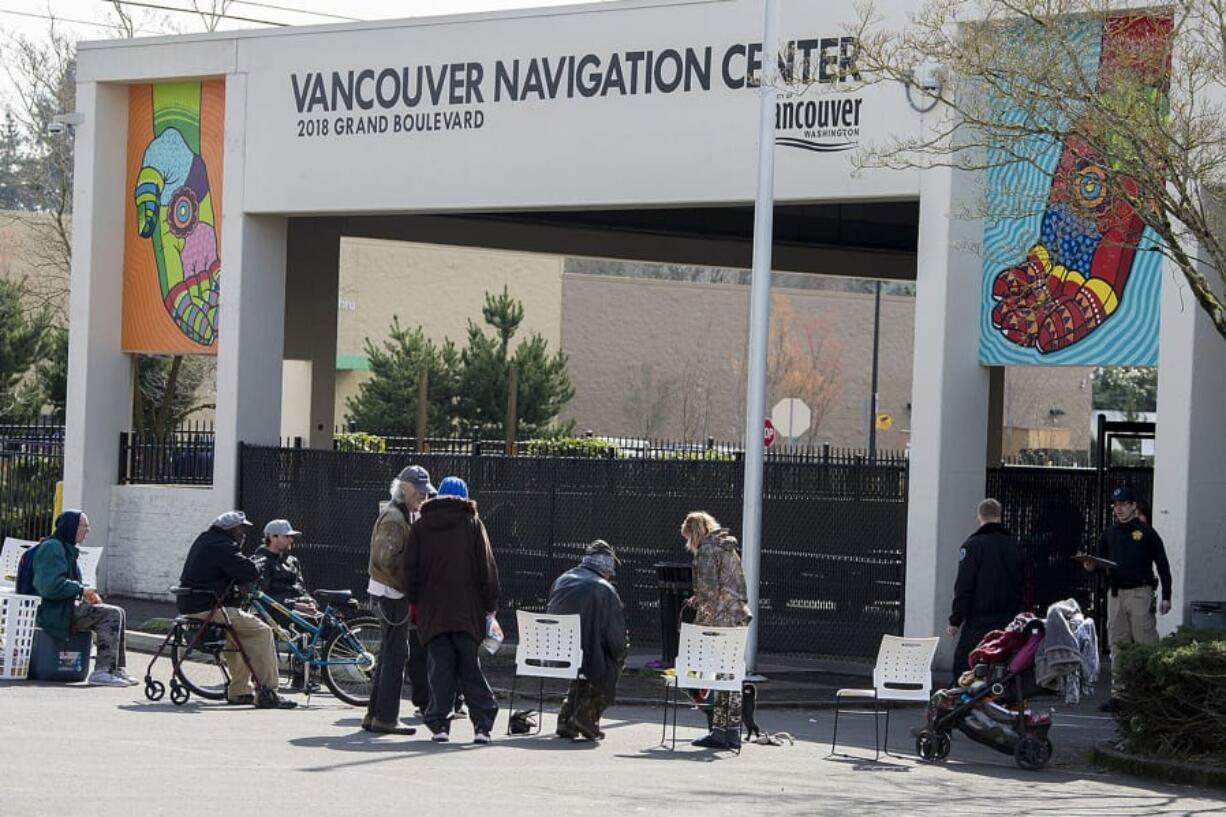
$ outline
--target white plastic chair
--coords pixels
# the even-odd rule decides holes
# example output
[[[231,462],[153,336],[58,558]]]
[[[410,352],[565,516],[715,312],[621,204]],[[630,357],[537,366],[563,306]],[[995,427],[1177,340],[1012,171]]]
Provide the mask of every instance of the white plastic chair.
[[[880,712],[878,704],[885,703],[886,723],[884,753],[890,755],[888,747],[890,702],[929,702],[931,695],[931,666],[940,638],[911,638],[883,635],[873,674],[873,689],[839,689],[836,694],[834,731],[831,754],[836,754],[839,713],[843,699],[872,700],[873,704],[876,761],[881,757],[882,746],[878,725]],[[841,757],[852,757],[841,753]]]
[[[678,700],[673,699],[672,693],[681,689],[697,689],[741,693],[746,673],[746,660],[745,655],[748,627],[716,627],[682,623],[678,653],[672,678],[666,676],[664,716],[661,746],[667,737],[669,705],[673,711],[673,728],[671,749],[675,749]]]
[[[517,677],[540,677],[537,734],[542,730],[544,698],[544,683],[546,678],[555,678],[573,681],[579,677],[583,660],[580,615],[541,614],[517,610],[518,642],[516,650],[516,669],[510,694],[509,711],[513,714]],[[509,721],[507,734],[511,734]]]
[[[78,566],[81,573],[83,583],[89,587],[98,588],[97,571],[104,549],[103,547],[94,547],[78,546],[79,553]]]
[[[27,549],[38,542],[6,537],[0,550],[0,588],[7,589],[15,589],[16,575],[21,554]]]
[[[7,590],[15,587],[17,569],[21,554],[30,547],[35,546],[37,542],[6,537],[0,552],[0,590]],[[104,548],[79,546],[80,555],[77,563],[85,585],[97,588],[97,571]]]

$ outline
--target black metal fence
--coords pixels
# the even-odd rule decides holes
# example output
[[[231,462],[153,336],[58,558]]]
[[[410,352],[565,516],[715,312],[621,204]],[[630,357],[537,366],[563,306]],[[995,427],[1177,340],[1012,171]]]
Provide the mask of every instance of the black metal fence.
[[[166,434],[138,433],[121,432],[120,437],[119,466],[118,480],[120,484],[159,484],[212,485],[214,454],[214,433],[211,423],[187,423]]]
[[[41,425],[0,427],[0,542],[5,537],[33,540],[49,535],[52,530],[56,483],[63,478],[63,435],[61,425]]]
[[[1146,467],[1113,467],[1100,471],[1096,469],[1002,466],[988,470],[986,494],[1000,500],[1004,509],[1004,524],[1021,539],[1026,556],[1026,605],[1042,609],[1056,601],[1072,597],[1100,623],[1106,621],[1106,600],[1099,573],[1087,573],[1073,557],[1077,553],[1095,552],[1102,532],[1111,522],[1111,493],[1118,485],[1130,485],[1148,507],[1152,497],[1153,469]]]
[[[452,474],[466,478],[489,532],[499,564],[503,587],[502,609],[542,610],[553,578],[576,564],[586,543],[601,537],[613,543],[624,563],[618,580],[633,644],[659,644],[660,630],[656,562],[687,559],[678,528],[686,512],[698,509],[709,511],[735,532],[740,530],[742,463],[734,460],[676,460],[490,456],[478,448],[464,453],[376,454],[243,446],[241,505],[258,525],[273,517],[287,517],[306,534],[297,549],[309,584],[365,591],[369,533],[395,473],[411,461],[424,465],[437,478]],[[902,632],[907,473],[904,463],[870,464],[851,456],[808,462],[768,461],[765,472],[761,574],[760,648],[765,652],[868,658],[875,656],[882,634]],[[513,632],[513,617],[504,613],[501,623]]]

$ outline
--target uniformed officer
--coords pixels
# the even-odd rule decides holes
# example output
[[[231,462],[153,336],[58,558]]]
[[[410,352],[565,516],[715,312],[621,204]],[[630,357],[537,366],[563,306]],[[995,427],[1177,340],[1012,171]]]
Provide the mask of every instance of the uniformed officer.
[[[1112,697],[1098,708],[1106,713],[1119,711],[1118,659],[1120,652],[1117,646],[1129,643],[1152,643],[1158,640],[1155,612],[1166,614],[1171,607],[1172,583],[1169,565],[1162,539],[1151,526],[1139,518],[1137,496],[1131,487],[1123,486],[1115,488],[1112,497],[1115,523],[1104,532],[1099,545],[1099,555],[1115,563],[1114,567],[1107,568],[1109,589],[1107,634],[1111,651],[1112,673]],[[1162,598],[1156,605],[1155,592],[1158,582],[1152,573],[1155,565],[1161,582]],[[1083,560],[1084,569],[1092,571],[1099,566],[1089,560]]]
[[[1001,523],[1002,506],[996,499],[986,498],[977,507],[978,530],[966,540],[959,553],[959,567],[955,585],[955,593],[946,633],[959,636],[954,658],[954,687],[962,674],[967,671],[970,653],[990,630],[1002,629],[1022,610],[1023,594],[1023,558],[1020,544]]]

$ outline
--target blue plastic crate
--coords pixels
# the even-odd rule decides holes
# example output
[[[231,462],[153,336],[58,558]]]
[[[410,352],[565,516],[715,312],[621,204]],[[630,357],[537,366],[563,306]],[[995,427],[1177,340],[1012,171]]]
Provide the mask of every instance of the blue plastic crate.
[[[76,682],[85,680],[89,674],[91,658],[92,635],[89,631],[72,634],[65,643],[49,637],[39,628],[35,632],[28,678],[32,680],[67,682]]]

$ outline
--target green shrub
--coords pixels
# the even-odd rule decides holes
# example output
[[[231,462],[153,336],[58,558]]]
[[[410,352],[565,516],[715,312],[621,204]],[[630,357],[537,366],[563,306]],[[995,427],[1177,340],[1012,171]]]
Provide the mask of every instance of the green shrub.
[[[1124,645],[1119,660],[1122,710],[1119,716],[1119,730],[1127,750],[1140,754],[1179,758],[1226,764],[1226,630],[1199,630],[1186,627],[1154,644]]]
[[[362,432],[348,432],[334,434],[334,447],[336,451],[350,453],[382,453],[386,451],[387,442],[385,437]]]
[[[552,457],[607,458],[611,456],[617,458],[622,456],[621,450],[610,441],[597,437],[564,437],[560,438],[537,438],[528,440],[523,444],[527,456]]]

